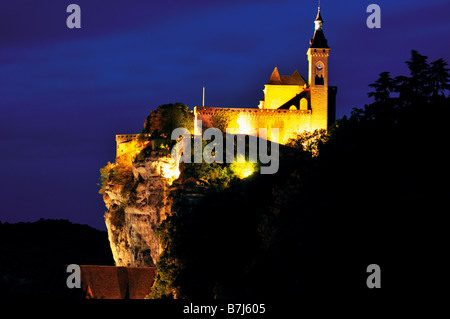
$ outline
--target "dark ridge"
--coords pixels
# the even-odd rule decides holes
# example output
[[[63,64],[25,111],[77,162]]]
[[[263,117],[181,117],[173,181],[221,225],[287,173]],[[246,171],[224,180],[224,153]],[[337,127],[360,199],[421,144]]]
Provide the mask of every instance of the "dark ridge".
[[[74,224],[67,220],[49,220],[41,219],[35,222],[27,223],[22,222],[13,224],[0,222],[0,298],[30,298],[37,299],[72,298],[78,295],[76,289],[67,289],[66,280],[69,275],[66,271],[67,264],[75,264],[114,265],[106,231],[97,230],[87,225]]]

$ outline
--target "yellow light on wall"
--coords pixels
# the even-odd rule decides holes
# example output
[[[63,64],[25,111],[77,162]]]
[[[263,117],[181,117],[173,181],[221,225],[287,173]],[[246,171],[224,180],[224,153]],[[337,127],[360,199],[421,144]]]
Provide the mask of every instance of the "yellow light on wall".
[[[119,144],[120,156],[116,157],[116,162],[119,163],[123,165],[131,166],[133,161],[138,154],[147,146],[149,142],[147,141],[140,141],[136,139],[135,139],[125,143]]]
[[[230,168],[234,174],[235,175],[240,179],[243,179],[253,174],[257,169],[257,165],[256,163],[244,162],[235,160],[230,166]]]
[[[237,120],[237,124],[239,125],[239,133],[241,134],[256,135],[255,128],[252,127],[249,122],[248,118],[245,117],[244,114],[240,114]]]

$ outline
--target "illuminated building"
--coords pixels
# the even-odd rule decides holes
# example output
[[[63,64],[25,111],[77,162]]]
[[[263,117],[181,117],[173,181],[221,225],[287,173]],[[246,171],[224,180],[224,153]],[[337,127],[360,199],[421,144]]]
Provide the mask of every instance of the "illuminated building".
[[[296,69],[292,75],[280,75],[276,66],[264,88],[264,99],[259,103],[258,108],[238,108],[194,107],[195,120],[202,120],[202,128],[196,126],[194,134],[200,134],[200,129],[213,127],[213,119],[216,112],[223,110],[234,112],[237,119],[237,129],[240,134],[247,134],[260,128],[267,128],[269,140],[283,144],[296,134],[305,131],[313,131],[317,129],[326,129],[335,121],[335,105],[337,88],[328,84],[328,59],[330,50],[323,32],[323,21],[319,7],[317,16],[314,22],[315,26],[314,36],[310,41],[310,46],[307,51],[307,55],[309,64],[308,81],[303,78]],[[271,133],[271,128],[278,128],[280,133],[277,141]]]

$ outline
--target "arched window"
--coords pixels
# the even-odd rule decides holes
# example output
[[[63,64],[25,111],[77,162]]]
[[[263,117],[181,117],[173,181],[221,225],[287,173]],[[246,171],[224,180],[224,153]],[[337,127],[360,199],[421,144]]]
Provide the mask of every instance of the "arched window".
[[[308,102],[306,98],[302,98],[300,101],[300,110],[308,110]]]

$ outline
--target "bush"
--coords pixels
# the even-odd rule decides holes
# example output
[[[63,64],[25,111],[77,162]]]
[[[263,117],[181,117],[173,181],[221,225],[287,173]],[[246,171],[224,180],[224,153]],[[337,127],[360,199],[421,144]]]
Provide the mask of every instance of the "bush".
[[[166,104],[158,106],[157,110],[152,110],[150,114],[146,119],[144,123],[144,128],[141,133],[144,134],[150,134],[152,138],[170,138],[172,132],[175,128],[184,127],[188,129],[192,134],[194,127],[194,115],[192,111],[189,111],[188,107],[182,103],[176,103],[174,104]]]
[[[119,185],[123,185],[122,192],[123,194],[128,190],[132,189],[133,183],[133,178],[132,167],[128,165],[120,164],[111,164],[109,161],[106,166],[100,169],[100,175],[101,185],[100,183],[101,188],[99,192],[102,196],[105,192],[108,184]]]

